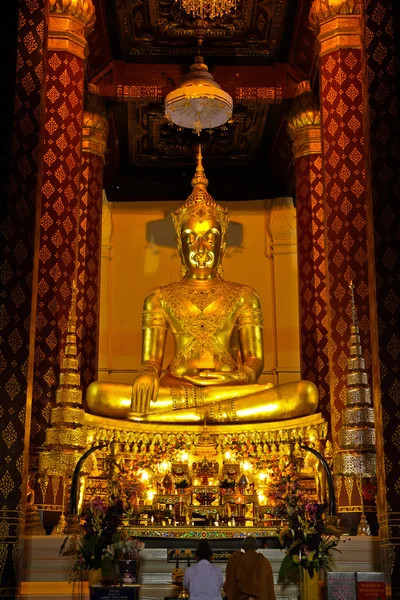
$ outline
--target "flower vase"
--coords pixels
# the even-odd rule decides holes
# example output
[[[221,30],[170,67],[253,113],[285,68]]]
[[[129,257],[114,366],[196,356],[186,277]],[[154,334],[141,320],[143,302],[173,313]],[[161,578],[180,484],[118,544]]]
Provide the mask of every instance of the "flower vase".
[[[300,571],[300,579],[299,584],[300,600],[319,600],[319,592],[320,588],[319,583],[319,576],[318,572],[314,572],[313,577],[310,577],[309,573],[307,569],[301,568]]]
[[[89,587],[99,584],[102,578],[102,572],[101,568],[99,569],[94,569],[88,570],[88,579]]]
[[[128,585],[138,583],[140,563],[140,559],[120,559],[119,562],[120,578],[122,585]]]

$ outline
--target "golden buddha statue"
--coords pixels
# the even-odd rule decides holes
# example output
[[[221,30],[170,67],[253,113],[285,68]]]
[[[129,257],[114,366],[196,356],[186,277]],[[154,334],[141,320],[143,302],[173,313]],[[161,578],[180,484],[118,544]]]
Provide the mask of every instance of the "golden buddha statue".
[[[103,416],[145,422],[158,422],[195,423],[204,421],[218,423],[274,421],[310,415],[317,409],[318,393],[314,384],[306,380],[278,385],[256,383],[263,370],[262,314],[258,294],[248,286],[223,280],[221,262],[226,246],[229,217],[226,209],[216,204],[207,190],[208,181],[205,174],[199,149],[198,163],[192,183],[193,189],[185,204],[172,214],[176,234],[177,246],[182,262],[182,280],[153,289],[145,298],[142,319],[143,334],[142,353],[142,365],[132,385],[103,382],[92,383],[87,390],[87,401],[90,412]],[[161,378],[165,344],[168,331],[172,333],[175,343],[175,355]]]

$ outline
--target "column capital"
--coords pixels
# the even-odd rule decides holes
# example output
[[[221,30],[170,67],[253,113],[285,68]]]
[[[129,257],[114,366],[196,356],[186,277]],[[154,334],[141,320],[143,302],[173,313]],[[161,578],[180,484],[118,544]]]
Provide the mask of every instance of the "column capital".
[[[103,99],[99,94],[93,92],[97,91],[90,86],[90,91],[85,94],[83,119],[82,142],[82,152],[94,154],[103,158],[105,154],[108,131],[108,125],[106,111]]]
[[[321,154],[321,123],[320,112],[317,100],[311,89],[310,81],[304,81],[298,84],[294,100],[288,115],[288,122],[287,126],[288,132],[293,142],[293,149],[295,158],[306,155],[315,154]]]
[[[81,58],[85,58],[86,46],[86,40],[89,34],[93,29],[95,21],[95,11],[92,0],[50,0],[49,28],[48,43],[48,49],[55,51],[67,51]]]
[[[333,51],[344,48],[361,48],[361,43],[360,0],[314,0],[311,8],[309,20],[314,29],[320,43],[320,55],[322,56]]]

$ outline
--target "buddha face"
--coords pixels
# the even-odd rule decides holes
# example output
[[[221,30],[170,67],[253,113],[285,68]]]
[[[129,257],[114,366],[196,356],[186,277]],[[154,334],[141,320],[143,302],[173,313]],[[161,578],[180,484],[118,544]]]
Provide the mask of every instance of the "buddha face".
[[[181,236],[182,258],[190,276],[196,279],[208,279],[215,276],[221,257],[222,236],[220,223],[216,219],[211,219],[200,222],[194,219],[190,219],[182,223],[181,232]]]

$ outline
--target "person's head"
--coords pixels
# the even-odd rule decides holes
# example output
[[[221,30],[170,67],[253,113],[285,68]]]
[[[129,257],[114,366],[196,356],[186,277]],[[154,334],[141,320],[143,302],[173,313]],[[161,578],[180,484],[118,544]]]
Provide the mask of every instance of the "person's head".
[[[257,540],[255,537],[251,536],[247,536],[244,540],[242,544],[242,549],[246,552],[250,550],[256,550],[257,548]]]
[[[209,544],[206,540],[201,540],[198,544],[196,551],[196,555],[197,561],[206,560],[210,561],[211,563],[213,553],[211,548]]]

